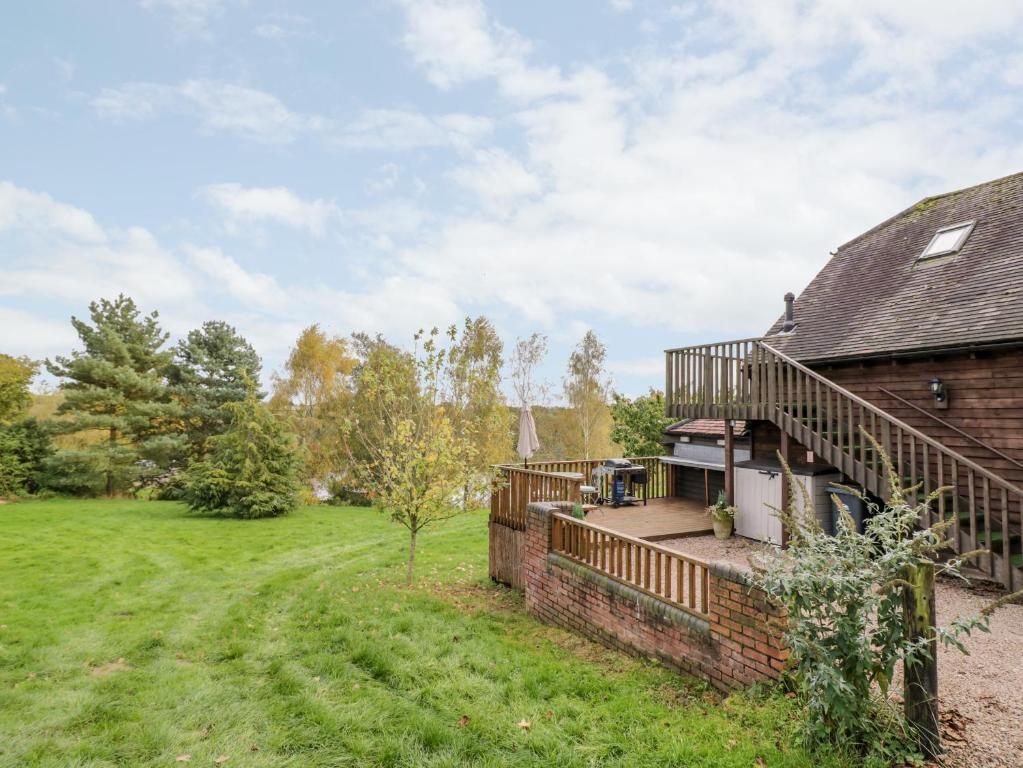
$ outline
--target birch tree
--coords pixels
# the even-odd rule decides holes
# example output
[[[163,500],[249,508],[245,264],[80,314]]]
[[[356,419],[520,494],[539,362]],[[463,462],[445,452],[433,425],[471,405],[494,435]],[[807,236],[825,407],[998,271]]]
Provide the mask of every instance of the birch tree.
[[[610,384],[606,368],[606,348],[593,331],[588,330],[570,355],[564,386],[565,395],[573,413],[584,459],[590,459],[598,451],[603,452],[610,449],[608,434],[609,428],[609,411],[608,404]]]

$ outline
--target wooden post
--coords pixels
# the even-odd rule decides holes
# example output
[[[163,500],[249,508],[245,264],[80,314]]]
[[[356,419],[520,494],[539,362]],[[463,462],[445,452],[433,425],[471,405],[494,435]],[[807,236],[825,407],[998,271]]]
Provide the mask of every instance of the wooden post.
[[[734,505],[734,460],[733,429],[734,421],[726,418],[725,423],[724,447],[725,473],[724,481],[725,485],[725,494],[728,505]]]
[[[791,467],[790,448],[790,439],[788,433],[780,429],[780,454],[785,463]],[[788,509],[790,505],[790,498],[791,490],[788,474],[783,471],[781,480],[782,484],[781,491],[781,508]],[[783,524],[781,545],[783,548],[787,546],[789,535],[787,527]]]
[[[926,758],[935,758],[942,752],[938,716],[936,639],[934,631],[935,621],[935,574],[933,564],[912,567],[906,575],[906,580],[910,586],[904,589],[903,606],[907,637],[912,640],[923,638],[927,640],[929,651],[926,658],[913,665],[904,664],[904,689],[905,715],[908,723],[915,733],[918,745]]]

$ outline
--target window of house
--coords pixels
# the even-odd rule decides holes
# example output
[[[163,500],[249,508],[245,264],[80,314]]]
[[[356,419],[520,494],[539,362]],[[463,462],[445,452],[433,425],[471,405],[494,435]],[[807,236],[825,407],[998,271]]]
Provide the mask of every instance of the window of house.
[[[971,233],[975,225],[976,221],[970,221],[941,228],[935,234],[919,257],[919,259],[926,259],[958,253]]]

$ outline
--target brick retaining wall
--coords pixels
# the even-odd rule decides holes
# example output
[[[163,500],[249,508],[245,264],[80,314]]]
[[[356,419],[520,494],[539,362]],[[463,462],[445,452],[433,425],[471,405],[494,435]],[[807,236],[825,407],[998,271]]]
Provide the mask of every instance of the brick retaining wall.
[[[782,614],[767,603],[763,592],[749,585],[747,574],[729,564],[715,563],[709,567],[709,610],[706,617],[685,611],[564,556],[550,550],[551,512],[566,505],[555,503],[535,503],[528,506],[525,536],[524,582],[527,610],[543,621],[574,630],[604,644],[635,655],[656,658],[670,668],[708,680],[719,689],[728,690],[779,677],[788,654],[781,639]]]

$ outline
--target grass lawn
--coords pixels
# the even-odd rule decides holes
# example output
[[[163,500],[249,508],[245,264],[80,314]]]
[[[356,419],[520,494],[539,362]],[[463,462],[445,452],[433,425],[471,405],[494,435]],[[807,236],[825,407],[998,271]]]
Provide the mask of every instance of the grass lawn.
[[[722,701],[707,687],[537,623],[524,614],[520,598],[486,580],[486,515],[469,514],[423,536],[416,588],[402,587],[405,531],[369,509],[309,508],[279,520],[240,521],[189,516],[181,505],[169,502],[60,500],[0,506],[0,766],[169,766],[175,765],[276,766],[591,766],[826,766],[846,763],[808,756],[791,744],[789,701],[777,696],[738,695]]]

